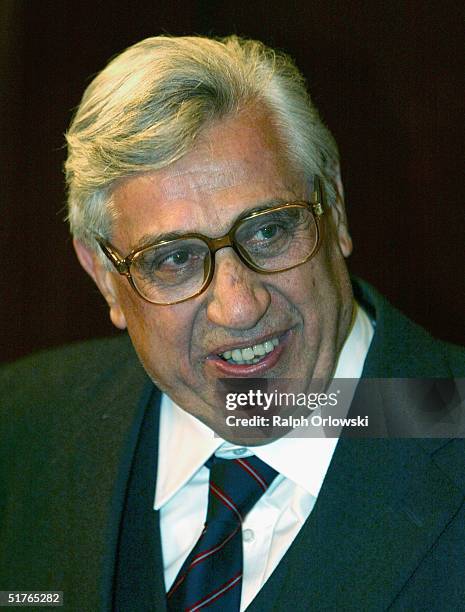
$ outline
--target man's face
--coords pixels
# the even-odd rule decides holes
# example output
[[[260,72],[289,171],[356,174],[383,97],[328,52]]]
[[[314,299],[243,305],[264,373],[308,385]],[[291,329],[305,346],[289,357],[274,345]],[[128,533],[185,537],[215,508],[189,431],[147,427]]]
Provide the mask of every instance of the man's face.
[[[219,411],[216,390],[218,378],[233,377],[235,370],[239,376],[294,378],[299,386],[297,392],[306,391],[313,377],[328,380],[331,376],[341,347],[350,325],[352,309],[352,296],[344,259],[352,250],[341,202],[332,210],[326,210],[323,219],[323,240],[317,255],[307,263],[283,273],[261,275],[246,268],[230,247],[216,252],[215,273],[211,284],[204,293],[183,303],[167,306],[154,305],[146,302],[135,293],[125,278],[115,273],[104,272],[96,257],[94,276],[110,304],[112,319],[119,327],[127,327],[134,346],[147,372],[161,389],[170,395],[176,403],[224,436],[224,409]],[[193,151],[167,168],[123,180],[112,194],[117,217],[110,242],[124,256],[143,238],[173,232],[197,232],[213,238],[225,234],[239,215],[257,206],[309,199],[310,186],[299,171],[291,167],[267,117],[257,112],[249,111],[229,119],[218,121],[205,130]],[[220,355],[226,351],[261,344],[274,339],[280,341],[273,351],[257,364],[237,366],[227,364]]]

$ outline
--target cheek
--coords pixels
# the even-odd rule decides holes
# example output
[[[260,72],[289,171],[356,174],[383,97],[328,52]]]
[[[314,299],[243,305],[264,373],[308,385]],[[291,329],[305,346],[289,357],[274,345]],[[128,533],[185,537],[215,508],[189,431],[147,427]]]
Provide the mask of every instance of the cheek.
[[[350,300],[350,281],[344,259],[332,240],[328,239],[322,245],[317,255],[307,263],[286,273],[275,284],[276,289],[282,293],[285,297],[300,313],[307,325],[318,326],[324,324],[324,321],[332,320],[342,304]]]
[[[322,267],[320,262],[315,259],[307,263],[288,272],[283,273],[281,278],[277,279],[274,285],[277,291],[281,293],[289,303],[300,310],[301,307],[318,304],[319,300],[319,296],[322,286],[321,279],[326,276],[322,272]]]
[[[327,234],[327,239],[323,245],[317,257],[314,279],[320,302],[321,316],[326,323],[337,335],[343,334],[351,319],[353,298],[351,283],[345,259],[334,236]]]
[[[325,291],[331,293],[338,293],[340,289],[344,287],[348,278],[348,274],[345,259],[342,253],[339,245],[338,238],[332,224],[328,223],[325,228],[322,245],[314,261],[317,269],[318,281],[322,286],[326,287]]]
[[[155,377],[168,371],[172,374],[185,369],[188,362],[191,331],[190,318],[187,313],[180,313],[177,307],[151,305],[134,295],[125,292],[121,296],[120,303],[126,318],[128,332],[138,355],[147,370]]]

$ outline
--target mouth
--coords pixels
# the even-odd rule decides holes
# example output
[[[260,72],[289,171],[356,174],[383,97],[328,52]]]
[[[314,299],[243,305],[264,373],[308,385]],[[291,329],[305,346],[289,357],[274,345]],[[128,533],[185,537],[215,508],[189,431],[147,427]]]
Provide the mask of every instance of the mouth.
[[[279,344],[279,337],[274,337],[262,343],[255,344],[240,348],[233,348],[218,354],[221,359],[231,364],[240,365],[244,364],[249,365],[256,364],[265,359],[268,354],[272,353]]]
[[[224,347],[226,349],[210,355],[207,359],[208,369],[213,368],[212,373],[217,376],[218,374],[228,377],[259,377],[263,375],[277,364],[290,338],[291,330],[287,330],[286,332],[265,338],[260,342],[252,343],[248,345]]]

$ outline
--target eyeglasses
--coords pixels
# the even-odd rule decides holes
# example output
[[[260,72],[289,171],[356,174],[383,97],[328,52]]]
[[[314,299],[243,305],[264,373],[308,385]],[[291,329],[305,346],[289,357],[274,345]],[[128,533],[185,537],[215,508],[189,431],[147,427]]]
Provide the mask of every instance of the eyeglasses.
[[[161,241],[139,249],[135,249],[123,258],[112,245],[98,236],[97,243],[121,275],[125,275],[135,291],[146,301],[160,305],[170,305],[182,302],[197,296],[206,290],[213,278],[215,265],[215,253],[222,248],[231,247],[243,263],[254,272],[265,274],[284,272],[307,262],[317,253],[320,243],[320,218],[323,214],[323,191],[321,179],[315,176],[311,202],[297,201],[252,213],[236,221],[227,234],[217,238],[212,238],[196,233],[187,233],[178,238]]]

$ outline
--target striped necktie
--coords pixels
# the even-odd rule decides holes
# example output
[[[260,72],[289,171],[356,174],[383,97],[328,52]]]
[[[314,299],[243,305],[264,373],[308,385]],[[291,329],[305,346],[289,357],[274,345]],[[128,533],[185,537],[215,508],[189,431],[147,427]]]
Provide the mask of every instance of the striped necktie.
[[[211,612],[217,610],[232,612],[238,612],[240,608],[243,564],[242,549],[242,523],[247,514],[267,489],[278,473],[255,456],[242,459],[220,459],[214,456],[206,464],[210,469],[209,496],[206,523],[199,539],[184,563],[167,595],[167,604],[169,612],[193,612],[207,608]]]

